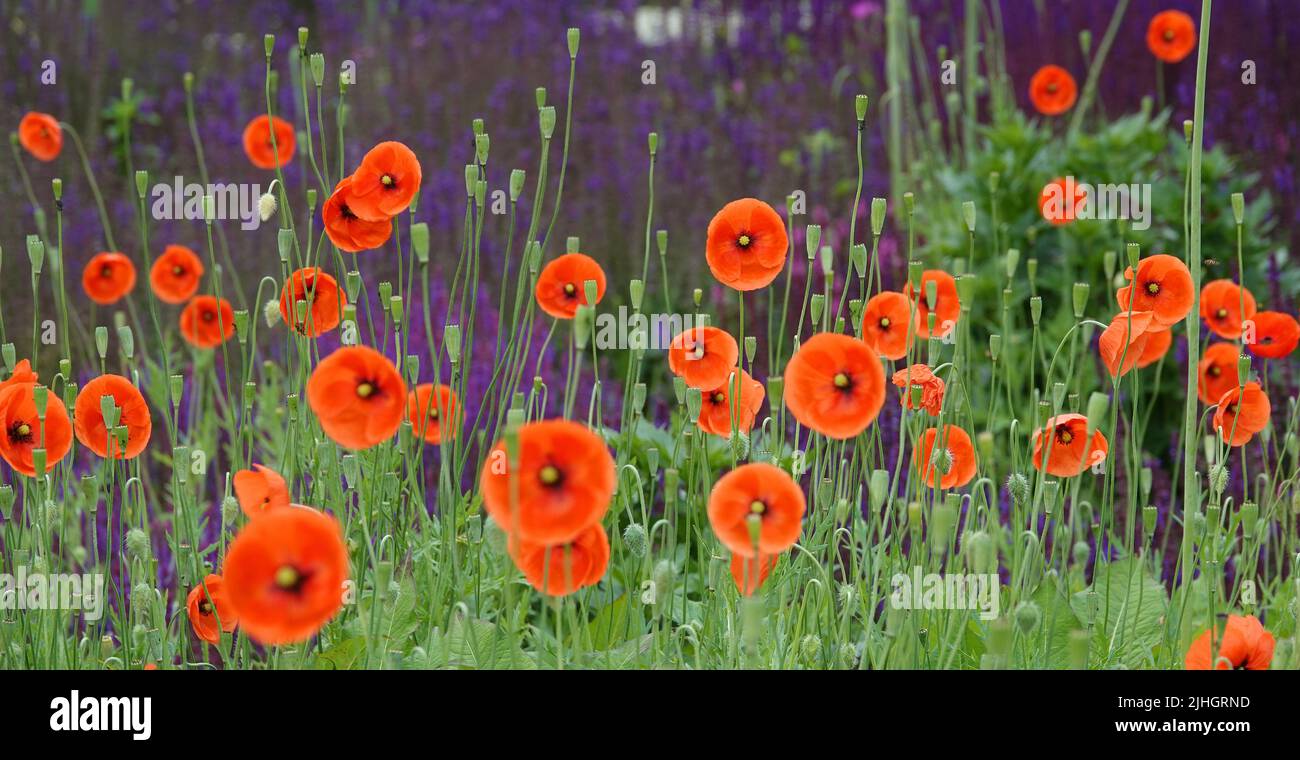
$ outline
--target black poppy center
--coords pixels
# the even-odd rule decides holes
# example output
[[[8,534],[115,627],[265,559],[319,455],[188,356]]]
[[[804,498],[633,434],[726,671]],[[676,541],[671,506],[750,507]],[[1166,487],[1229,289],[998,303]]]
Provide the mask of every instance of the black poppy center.
[[[1219,377],[1222,373],[1221,368],[1217,365],[1211,365],[1207,370],[1207,374],[1212,377]]]
[[[1057,429],[1057,441],[1064,445],[1070,445],[1074,439],[1074,433],[1070,430],[1068,426],[1059,426]]]
[[[748,249],[753,244],[754,240],[753,234],[747,231],[744,231],[739,234],[736,241],[737,246],[743,249]]]
[[[33,436],[33,429],[31,425],[25,422],[18,421],[8,429],[8,436],[11,443],[31,443]]]
[[[1156,295],[1160,293],[1161,289],[1160,283],[1153,281],[1147,283],[1146,288],[1147,292],[1152,295]]]

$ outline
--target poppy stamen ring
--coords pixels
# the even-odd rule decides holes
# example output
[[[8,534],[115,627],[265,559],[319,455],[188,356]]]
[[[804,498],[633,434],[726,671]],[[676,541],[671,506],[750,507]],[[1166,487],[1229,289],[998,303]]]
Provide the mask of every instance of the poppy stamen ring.
[[[279,588],[287,590],[292,589],[300,582],[300,575],[296,568],[290,565],[283,565],[275,572],[274,581]]]
[[[879,326],[883,329],[889,328],[892,323],[889,317],[882,317],[879,321]]]
[[[1216,377],[1220,376],[1222,372],[1221,368],[1217,365],[1211,365],[1207,370],[1207,374],[1212,377]]]
[[[761,516],[765,513],[767,506],[763,501],[757,499],[750,503],[750,514],[756,516]]]
[[[742,233],[738,238],[737,242],[740,247],[744,248],[749,246],[752,242],[751,236],[747,233]]]
[[[380,178],[381,183],[386,187],[390,187],[394,185],[395,181],[391,175],[385,174]]]
[[[548,486],[557,484],[560,480],[561,474],[558,468],[553,465],[546,465],[540,469],[538,478],[543,484]]]
[[[1228,316],[1228,312],[1226,308],[1219,308],[1215,314],[1216,318],[1220,319],[1224,319]]]
[[[1149,293],[1153,295],[1159,294],[1161,287],[1159,283],[1154,281],[1147,284],[1146,288]]]
[[[180,276],[184,274],[184,268],[179,265],[175,265],[172,270],[174,276]]]
[[[369,382],[362,382],[357,386],[356,391],[357,396],[364,399],[370,397],[375,391],[374,385]]]
[[[713,402],[717,404],[723,403],[726,399],[724,392],[718,391],[713,394]]]
[[[576,286],[572,283],[566,283],[563,289],[566,295],[570,296],[574,295],[576,291]]]
[[[833,382],[837,389],[847,389],[850,385],[850,378],[845,372],[839,372],[834,375]]]
[[[25,438],[31,434],[32,430],[31,426],[26,423],[20,423],[15,429],[17,436],[21,438]]]

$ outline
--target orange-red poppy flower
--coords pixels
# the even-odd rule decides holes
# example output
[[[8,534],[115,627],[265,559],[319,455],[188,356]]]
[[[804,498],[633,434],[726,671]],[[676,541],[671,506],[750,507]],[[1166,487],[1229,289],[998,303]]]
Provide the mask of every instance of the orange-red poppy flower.
[[[1184,319],[1192,308],[1195,292],[1190,272],[1187,267],[1179,258],[1166,254],[1157,254],[1143,259],[1139,262],[1137,274],[1137,288],[1127,285],[1117,290],[1117,302],[1121,310],[1144,311],[1151,312],[1155,326],[1170,326]],[[1124,278],[1131,281],[1134,277],[1132,267],[1127,267]]]
[[[1229,615],[1221,631],[1207,628],[1190,646],[1185,657],[1185,670],[1229,669],[1234,670],[1266,670],[1270,667],[1275,647],[1275,637],[1266,630],[1255,616]]]
[[[259,169],[276,169],[291,160],[294,154],[295,142],[295,133],[292,125],[279,117],[269,117],[265,114],[252,118],[245,128],[242,139],[244,151],[252,164]]]
[[[150,283],[154,293],[162,301],[173,304],[183,303],[188,300],[196,293],[205,270],[201,260],[192,249],[182,245],[168,245],[150,269]]]
[[[327,436],[343,447],[354,450],[367,449],[392,437],[406,417],[407,389],[396,367],[384,355],[367,346],[345,346],[335,351],[317,365],[307,383],[307,401]]]
[[[736,339],[724,330],[711,326],[697,326],[686,330],[673,338],[668,351],[669,368],[676,375],[682,377],[688,386],[705,390],[724,385],[732,369],[737,366],[739,359],[739,349]]]
[[[24,383],[36,383],[38,380],[38,375],[33,371],[29,360],[23,359],[15,365],[9,378],[0,383],[0,392],[13,385]]]
[[[1052,116],[1058,115],[1068,110],[1075,104],[1077,97],[1077,86],[1074,78],[1068,71],[1058,65],[1046,65],[1037,70],[1031,79],[1029,87],[1030,99],[1036,110],[1045,115]]]
[[[863,341],[880,356],[892,360],[898,360],[906,356],[915,333],[911,323],[911,305],[908,295],[894,291],[884,291],[872,297],[864,307],[862,337]]]
[[[361,219],[375,222],[388,220],[406,210],[419,190],[422,181],[421,166],[414,152],[402,142],[386,141],[375,146],[364,156],[360,165],[352,176],[348,206],[352,213]]]
[[[363,220],[355,214],[350,206],[353,194],[353,177],[346,177],[339,181],[331,195],[322,206],[322,218],[326,232],[333,244],[342,250],[353,253],[377,248],[385,244],[391,236],[393,228],[391,220],[387,217],[371,221]]]
[[[133,459],[143,451],[150,439],[152,427],[150,411],[142,392],[125,377],[113,374],[106,374],[95,378],[81,388],[74,404],[75,435],[80,442],[100,457],[120,459]],[[107,427],[103,412],[103,400],[105,396],[112,397],[118,419],[116,424],[127,428],[127,437],[125,447],[120,446],[116,434]]]
[[[945,392],[945,382],[933,373],[927,364],[918,363],[893,373],[892,382],[901,389],[900,404],[909,409],[923,409],[932,416],[937,416],[941,410]],[[922,390],[920,407],[913,405],[911,386],[919,386]]]
[[[293,505],[289,508],[273,510],[247,523],[231,543],[224,564],[224,585],[242,629],[261,644],[274,645],[305,641],[311,637],[342,608],[343,586],[349,575],[349,560],[340,525],[336,519],[312,508]]]
[[[1243,320],[1253,318],[1256,312],[1256,300],[1249,290],[1238,286],[1235,282],[1227,279],[1218,279],[1205,284],[1201,292],[1199,313],[1211,330],[1221,337],[1234,340],[1241,336]]]
[[[936,285],[935,297],[933,309],[936,318],[933,336],[944,337],[953,330],[960,316],[960,303],[955,278],[941,270],[924,270],[919,294],[914,296],[910,281],[905,285],[904,294],[908,299],[916,299],[916,321],[915,328],[917,337],[924,339],[931,337],[928,316],[932,312],[927,295],[928,287],[927,283],[933,281]]]
[[[535,289],[536,300],[541,309],[556,319],[573,319],[580,305],[594,305],[602,299],[606,289],[606,276],[600,265],[592,258],[580,253],[569,253],[560,256],[548,263],[539,274]],[[596,282],[596,298],[594,303],[588,303],[584,283],[590,280]]]
[[[250,518],[255,518],[270,510],[289,507],[291,502],[290,493],[285,479],[277,472],[260,464],[252,464],[253,469],[241,470],[234,475],[233,484],[236,497],[244,514]]]
[[[341,321],[342,309],[347,303],[346,295],[333,276],[318,268],[308,268],[295,271],[283,287],[279,302],[281,319],[297,333],[310,337],[316,337],[337,327]],[[308,306],[299,320],[297,304],[300,300]]]
[[[787,364],[784,381],[784,402],[799,423],[819,433],[835,439],[847,439],[860,434],[874,421],[884,402],[884,372],[874,351],[863,342],[846,335],[834,333],[819,333],[805,341]]]
[[[706,261],[715,278],[722,284],[739,291],[749,291],[764,287],[771,283],[784,268],[788,252],[788,237],[785,225],[778,213],[768,204],[753,198],[744,198],[727,203],[713,218],[708,226],[706,248]]]
[[[1198,398],[1207,405],[1216,403],[1227,392],[1239,387],[1238,363],[1239,357],[1237,345],[1230,343],[1216,343],[1208,346],[1198,365]]]
[[[119,300],[130,292],[136,283],[136,271],[133,263],[126,255],[116,252],[101,252],[92,257],[83,270],[82,281],[83,289],[92,301],[101,305],[109,305]]]
[[[1133,369],[1142,357],[1149,339],[1148,331],[1152,328],[1154,321],[1152,312],[1141,311],[1137,312],[1122,312],[1114,316],[1109,325],[1101,334],[1098,345],[1100,356],[1112,377],[1121,377]]]
[[[1085,188],[1078,185],[1071,180],[1067,182],[1064,178],[1056,178],[1043,187],[1038,200],[1040,213],[1046,221],[1055,226],[1068,224],[1080,216],[1087,201],[1087,192]]]
[[[44,162],[49,162],[57,158],[61,151],[63,141],[60,123],[51,115],[38,112],[28,112],[21,119],[18,131],[19,142],[33,157]]]
[[[945,425],[942,439],[937,428],[928,429],[919,442],[914,453],[914,463],[924,474],[925,483],[932,488],[936,487],[936,473],[939,473],[938,484],[945,489],[958,488],[970,482],[977,472],[977,460],[972,442],[966,430],[954,425]]]
[[[1043,429],[1035,432],[1033,444],[1033,466],[1040,471],[1044,470],[1043,457],[1047,457],[1046,472],[1059,477],[1075,477],[1086,469],[1104,461],[1108,454],[1108,443],[1101,431],[1095,430],[1090,442],[1087,437],[1088,420],[1083,414],[1066,413],[1048,419]]]
[[[1172,344],[1172,329],[1167,327],[1162,329],[1149,329],[1146,334],[1146,341],[1139,356],[1136,366],[1140,369],[1155,363],[1165,356]]]
[[[202,583],[189,592],[186,602],[187,613],[193,630],[197,637],[212,644],[219,644],[221,632],[233,633],[238,623],[238,616],[230,602],[224,579],[218,574],[208,574]]]
[[[752,596],[764,584],[772,569],[777,565],[781,554],[761,555],[756,558],[750,558],[737,554],[733,554],[730,563],[730,571],[738,591],[744,596]]]
[[[732,414],[733,400],[739,391],[736,407],[736,431],[748,434],[753,427],[766,395],[763,385],[754,379],[746,372],[738,367],[728,374],[728,379],[718,387],[702,392],[702,404],[698,422],[700,429],[707,433],[730,438],[732,431]]]
[[[749,558],[778,554],[788,549],[797,541],[801,531],[801,522],[806,509],[805,495],[797,482],[785,471],[771,464],[756,462],[739,466],[720,478],[713,487],[707,505],[708,518],[716,536],[734,554]]]
[[[1186,13],[1176,10],[1165,10],[1152,17],[1147,32],[1147,45],[1152,54],[1160,60],[1169,63],[1178,63],[1188,56],[1196,46],[1196,30],[1192,17]]]
[[[1285,357],[1294,351],[1300,342],[1300,325],[1295,318],[1286,313],[1273,311],[1259,311],[1253,317],[1255,328],[1254,340],[1246,344],[1251,353],[1259,357],[1272,359]]]
[[[50,471],[70,452],[73,435],[72,424],[62,400],[53,392],[48,391],[44,421],[39,417],[35,397],[36,382],[20,382],[10,384],[0,391],[0,455],[16,471],[30,477],[37,476],[32,451],[43,447],[46,452],[46,472]]]
[[[524,574],[530,585],[552,596],[565,596],[582,588],[594,585],[604,576],[610,557],[610,545],[603,527],[598,522],[583,529],[571,540],[558,544],[538,543],[515,537],[508,539],[508,551],[515,564]]]
[[[193,298],[181,312],[179,322],[182,335],[188,343],[199,348],[216,348],[234,335],[234,315],[232,306],[225,298],[219,299],[210,295],[201,295]]]
[[[518,429],[518,463],[511,463],[504,442],[497,442],[485,462],[480,479],[485,508],[494,521],[506,532],[528,541],[545,545],[561,545],[572,540],[586,528],[598,524],[607,511],[616,486],[615,463],[602,437],[579,423],[558,419],[527,423]]]
[[[1243,388],[1232,388],[1220,398],[1213,419],[1213,426],[1220,434],[1224,441],[1235,447],[1242,446],[1268,425],[1271,413],[1271,402],[1257,382],[1247,382]]]
[[[428,444],[439,445],[444,439],[453,440],[457,437],[460,421],[460,404],[453,390],[446,384],[435,386],[429,383],[419,385],[408,394],[408,418],[412,425],[416,435],[422,437]]]

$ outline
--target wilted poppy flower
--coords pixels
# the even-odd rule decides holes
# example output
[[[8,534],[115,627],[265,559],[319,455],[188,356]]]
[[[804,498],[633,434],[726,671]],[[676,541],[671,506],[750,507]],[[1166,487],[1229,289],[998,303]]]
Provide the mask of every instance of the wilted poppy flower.
[[[382,354],[367,346],[346,346],[336,350],[317,365],[307,383],[307,401],[327,436],[343,447],[354,450],[367,449],[392,437],[406,417],[407,389],[396,367]]]
[[[1087,190],[1071,181],[1068,184],[1064,178],[1056,178],[1043,187],[1039,197],[1039,205],[1040,213],[1050,224],[1058,226],[1074,221],[1081,213],[1087,201]]]
[[[1090,442],[1087,437],[1088,420],[1083,414],[1069,413],[1049,418],[1043,429],[1034,433],[1033,466],[1040,471],[1044,469],[1043,458],[1047,458],[1046,473],[1060,477],[1075,477],[1086,469],[1104,461],[1108,454],[1108,443],[1101,431],[1095,430]]]
[[[1077,96],[1077,85],[1071,74],[1062,67],[1055,65],[1046,65],[1037,70],[1031,80],[1029,87],[1030,99],[1036,110],[1045,115],[1052,116],[1058,115],[1070,109],[1075,103]]]
[[[245,153],[252,164],[259,169],[276,169],[291,160],[294,154],[295,142],[295,133],[292,125],[279,117],[269,117],[265,114],[252,118],[245,128],[242,139]],[[272,136],[272,126],[275,132]]]
[[[406,210],[420,188],[422,177],[420,164],[414,152],[400,141],[386,141],[375,146],[364,156],[360,165],[352,176],[348,205],[351,212],[361,219],[375,222],[388,220]]]
[[[604,528],[598,522],[580,531],[572,540],[556,544],[539,543],[516,537],[509,538],[507,544],[510,556],[532,586],[552,596],[564,596],[585,587],[595,585],[605,574],[610,556],[610,546]]]
[[[1221,631],[1206,629],[1189,647],[1185,660],[1185,670],[1229,669],[1234,670],[1268,670],[1276,647],[1274,636],[1266,630],[1255,616],[1229,615]],[[1217,659],[1214,651],[1217,643]]]
[[[296,270],[283,287],[279,302],[281,319],[297,333],[310,337],[316,337],[337,327],[341,320],[342,309],[347,303],[346,295],[333,276],[318,268]],[[300,300],[308,305],[301,319],[298,319],[297,304]]]
[[[781,554],[761,555],[756,558],[745,557],[738,554],[733,554],[730,563],[730,571],[738,591],[744,596],[752,596],[765,582],[771,571],[778,564]]]
[[[102,305],[109,305],[119,300],[131,291],[136,281],[136,272],[133,262],[126,256],[117,252],[101,252],[92,257],[83,271],[82,280],[83,289],[93,302]]]
[[[1263,430],[1270,423],[1271,405],[1268,397],[1257,382],[1247,382],[1243,388],[1232,388],[1220,398],[1213,419],[1213,428],[1218,430],[1224,441],[1235,447],[1241,446],[1250,441],[1253,436]]]
[[[290,495],[287,483],[279,473],[260,464],[253,464],[251,469],[238,471],[233,478],[233,484],[236,497],[244,514],[250,518],[260,517],[265,512],[290,506]]]
[[[81,388],[74,404],[75,434],[80,442],[101,457],[120,459],[133,459],[143,451],[150,439],[152,427],[150,411],[143,395],[126,377],[113,374],[106,374],[95,378]],[[117,410],[117,426],[124,426],[127,430],[125,449],[120,446],[116,434],[106,424],[103,409],[103,399],[110,396]]]
[[[1200,297],[1200,315],[1214,333],[1224,338],[1236,340],[1241,335],[1243,319],[1252,319],[1256,312],[1256,300],[1249,290],[1238,286],[1235,282],[1227,279],[1217,279],[1203,286]]]
[[[557,419],[524,424],[518,430],[518,463],[511,463],[503,442],[498,442],[486,459],[480,478],[485,508],[494,521],[508,534],[539,544],[558,545],[571,541],[586,528],[598,524],[608,508],[616,486],[615,463],[601,437],[579,423]]]
[[[39,161],[48,162],[54,160],[61,152],[63,140],[61,127],[57,119],[50,115],[38,112],[28,112],[22,118],[19,125],[18,134],[19,141],[23,148]]]
[[[1227,392],[1239,386],[1238,366],[1239,354],[1235,344],[1227,343],[1217,343],[1209,345],[1198,365],[1198,398],[1207,405],[1216,403]]]
[[[52,392],[46,392],[46,406],[44,422],[39,418],[35,398],[36,386],[35,382],[16,382],[0,390],[0,455],[16,471],[30,477],[37,476],[32,453],[35,448],[44,448],[46,452],[46,472],[52,470],[70,451],[73,434],[71,421],[62,400]]]
[[[606,279],[604,271],[594,259],[581,253],[569,253],[560,256],[548,263],[539,274],[535,289],[536,300],[541,309],[556,319],[573,319],[580,305],[594,305],[602,299],[606,289]],[[588,303],[584,283],[589,280],[596,282],[596,298],[594,303]]]
[[[958,488],[970,482],[977,472],[977,461],[971,439],[965,430],[954,425],[945,425],[942,441],[936,428],[928,429],[918,443],[914,453],[914,463],[923,472],[926,485],[932,488],[936,487],[936,471],[939,475],[939,486],[945,489]]]
[[[180,330],[186,341],[199,348],[214,348],[220,345],[234,335],[234,310],[226,299],[219,299],[210,295],[201,295],[192,299],[180,313]]]
[[[1137,275],[1137,288],[1127,285],[1117,290],[1117,300],[1120,310],[1146,311],[1151,313],[1155,325],[1170,326],[1185,318],[1191,309],[1195,295],[1194,285],[1188,267],[1179,258],[1166,254],[1157,254],[1140,260]],[[1132,267],[1127,267],[1124,278],[1131,281],[1134,277]]]
[[[805,497],[801,488],[785,471],[771,464],[756,462],[739,466],[720,478],[715,484],[708,500],[707,512],[714,534],[733,554],[749,558],[764,555],[776,555],[790,548],[798,539],[801,529],[801,521],[806,509]]]
[[[1251,353],[1259,357],[1273,359],[1285,357],[1295,350],[1300,340],[1300,323],[1288,314],[1274,311],[1259,311],[1253,317],[1255,328],[1254,341],[1246,344]]]
[[[737,366],[739,359],[739,348],[736,339],[722,329],[711,326],[697,326],[686,330],[673,338],[668,351],[668,361],[671,371],[676,375],[682,377],[688,386],[705,390],[715,388],[725,383],[732,369]]]
[[[1196,32],[1193,19],[1187,13],[1176,10],[1165,10],[1152,17],[1147,32],[1147,45],[1152,54],[1160,60],[1169,63],[1178,63],[1188,56],[1196,45]]]
[[[371,221],[363,220],[353,212],[350,206],[353,194],[353,177],[346,177],[339,181],[331,195],[322,206],[322,217],[325,230],[332,243],[341,250],[353,253],[377,248],[385,244],[391,236],[393,228],[392,221],[386,217]]]
[[[955,278],[941,270],[924,270],[919,294],[914,296],[910,281],[905,285],[904,294],[909,300],[915,298],[917,319],[915,327],[917,337],[924,339],[931,337],[928,317],[931,311],[927,295],[929,282],[935,282],[936,287],[933,311],[936,317],[934,332],[934,337],[943,337],[953,330],[960,316],[960,303]]]
[[[911,316],[911,304],[908,296],[895,291],[884,291],[870,298],[863,310],[862,340],[880,356],[892,360],[898,360],[906,356],[915,332],[910,322]]]
[[[763,385],[751,377],[747,372],[737,367],[728,373],[728,379],[718,387],[702,392],[702,404],[698,422],[700,429],[707,433],[730,438],[732,431],[732,415],[733,399],[739,389],[738,402],[733,403],[736,407],[736,431],[748,434],[753,427],[766,395]]]
[[[187,613],[193,630],[197,637],[212,644],[219,644],[221,632],[231,633],[237,628],[238,618],[230,602],[223,578],[216,574],[208,574],[201,585],[197,586],[189,592],[186,602]]]
[[[201,261],[194,251],[184,245],[168,245],[150,269],[150,283],[154,293],[162,301],[173,304],[183,303],[193,296],[197,290],[205,270]]]
[[[242,629],[261,644],[274,645],[306,641],[342,608],[343,586],[349,575],[349,560],[340,525],[335,518],[308,507],[293,505],[289,508],[273,510],[247,523],[230,544],[224,564],[224,586]]]
[[[1154,323],[1152,312],[1139,311],[1137,312],[1121,312],[1115,316],[1099,338],[1099,353],[1111,377],[1122,377],[1136,366],[1144,353],[1149,338],[1148,333]]]
[[[778,213],[768,204],[753,198],[744,198],[727,203],[713,218],[708,226],[706,248],[706,261],[715,278],[722,284],[739,291],[755,290],[771,283],[784,268],[788,252],[788,238],[785,225]]]
[[[941,411],[945,390],[945,382],[933,373],[927,364],[918,363],[893,373],[892,382],[901,389],[900,400],[901,405],[909,409],[923,409],[932,416],[937,416]],[[919,407],[913,405],[911,386],[918,386],[923,390]]]
[[[1158,361],[1165,356],[1172,344],[1172,329],[1167,327],[1162,329],[1149,329],[1146,334],[1146,341],[1140,354],[1136,365],[1139,369],[1144,368]]]
[[[818,333],[804,342],[788,362],[784,379],[784,402],[794,416],[802,425],[831,438],[846,439],[860,434],[874,421],[884,401],[884,373],[877,355],[864,342],[843,334],[831,333]]]
[[[426,383],[419,385],[408,394],[408,418],[417,436],[421,436],[427,443],[438,445],[445,439],[453,440],[457,437],[460,420],[460,406],[456,395],[447,384],[435,385]]]

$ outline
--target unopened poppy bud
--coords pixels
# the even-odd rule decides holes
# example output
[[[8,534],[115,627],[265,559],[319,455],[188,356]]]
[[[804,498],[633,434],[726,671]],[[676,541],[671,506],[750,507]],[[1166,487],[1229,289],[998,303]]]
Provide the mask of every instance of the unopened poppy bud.
[[[647,467],[651,478],[656,477],[659,469],[661,453],[658,447],[653,446],[647,450],[646,455]]]
[[[1002,336],[999,334],[990,334],[989,339],[989,348],[992,361],[996,362],[999,357],[1002,344]]]
[[[1196,511],[1187,516],[1188,528],[1194,540],[1199,543],[1205,532],[1206,519],[1204,514],[1198,511]]]
[[[962,205],[963,220],[967,229],[970,234],[974,234],[976,227],[976,208],[973,201],[965,201]]]
[[[987,430],[981,430],[976,437],[976,445],[981,457],[984,461],[988,461],[992,459],[994,455],[994,446],[995,442],[993,434]]]
[[[16,500],[16,496],[12,486],[8,484],[0,485],[0,515],[7,521],[12,517],[12,508]]]
[[[806,249],[807,257],[809,261],[813,260],[820,246],[821,234],[821,229],[820,225],[808,225],[806,228]]]
[[[871,203],[871,224],[873,235],[879,237],[882,233],[886,214],[887,206],[886,199],[879,197],[873,197]]]
[[[587,347],[595,319],[595,307],[587,305],[582,305],[577,307],[573,321],[573,334],[576,347],[583,350]]]
[[[1210,468],[1210,484],[1213,492],[1221,494],[1226,487],[1228,479],[1228,472],[1226,468],[1223,464],[1217,464]]]
[[[264,222],[269,221],[278,209],[278,204],[275,195],[269,190],[260,196],[258,203],[258,213],[260,221]],[[314,209],[314,197],[309,190],[309,205]]]
[[[1013,279],[1018,266],[1020,255],[1019,249],[1013,248],[1009,248],[1006,253],[1004,258],[1006,278],[1009,280]]]
[[[1041,609],[1037,603],[1031,600],[1027,600],[1020,603],[1017,607],[1015,611],[1016,624],[1024,634],[1029,634],[1036,630],[1041,621],[1042,614]]]
[[[770,403],[773,415],[781,408],[783,400],[783,376],[769,376],[767,380],[767,397]]]
[[[1042,298],[1039,296],[1035,296],[1030,299],[1031,320],[1034,327],[1038,327],[1042,313]]]
[[[1030,485],[1028,479],[1022,473],[1014,473],[1008,477],[1006,486],[1009,494],[1011,495],[1015,504],[1022,505],[1026,503],[1029,497]]]
[[[624,543],[632,555],[639,558],[646,555],[648,548],[648,541],[645,528],[638,523],[632,522],[626,527],[623,534]]]
[[[660,595],[670,594],[673,588],[675,580],[675,568],[673,564],[670,560],[664,559],[656,563],[652,572],[652,579]]]
[[[921,527],[922,509],[922,505],[918,502],[912,501],[907,504],[906,513],[907,525],[911,526],[918,529]]]
[[[544,140],[551,140],[554,131],[556,120],[556,115],[554,107],[548,106],[540,108],[539,115],[539,124],[541,135]]]
[[[461,330],[458,324],[449,324],[444,329],[444,343],[446,347],[450,361],[453,365],[459,363],[460,359],[461,343]]]
[[[692,423],[698,422],[699,417],[702,404],[702,392],[697,388],[688,388],[686,392],[686,404],[688,417]]]
[[[996,555],[993,539],[989,534],[981,530],[969,534],[963,547],[969,569],[977,573],[991,573],[996,571]]]
[[[286,228],[280,228],[277,233],[277,249],[281,262],[287,264],[293,250],[295,240],[293,231]]]
[[[47,450],[44,448],[33,448],[32,455],[33,468],[36,473],[41,474],[47,472]]]
[[[1090,395],[1086,410],[1086,414],[1088,421],[1088,429],[1090,434],[1103,426],[1105,420],[1105,416],[1109,405],[1109,399],[1107,395],[1099,392],[1094,392]]]
[[[799,656],[804,663],[809,666],[817,666],[819,659],[819,655],[822,648],[822,642],[820,637],[815,634],[807,634],[800,639],[799,648]]]
[[[98,356],[102,360],[106,358],[108,349],[108,341],[109,335],[107,327],[100,325],[95,328],[94,339]]]
[[[1142,524],[1143,530],[1148,540],[1152,537],[1157,526],[1158,512],[1156,507],[1152,505],[1147,505],[1142,508]]]
[[[963,312],[970,313],[974,301],[974,289],[976,282],[976,275],[972,273],[966,273],[956,277],[956,284],[958,292],[960,308]]]
[[[673,376],[673,383],[674,393],[677,402],[680,406],[685,403],[685,399],[686,387],[684,379],[679,376]]]
[[[123,355],[128,359],[132,359],[134,355],[134,346],[133,333],[129,325],[122,325],[118,330],[119,345]]]
[[[1085,282],[1075,282],[1072,293],[1073,299],[1074,315],[1076,319],[1081,319],[1085,311],[1088,299],[1089,291],[1089,284]]]
[[[631,397],[632,409],[638,414],[640,414],[644,406],[647,394],[647,388],[645,382],[638,382],[633,385]]]
[[[268,328],[273,327],[282,320],[282,316],[280,312],[278,299],[269,299],[263,306],[263,316]]]
[[[1029,282],[1032,286],[1036,281],[1038,269],[1038,262],[1037,258],[1029,258],[1026,263],[1026,271]]]
[[[1240,511],[1241,521],[1241,526],[1243,538],[1249,539],[1253,537],[1255,533],[1259,516],[1259,507],[1254,501],[1247,501],[1242,504]]]
[[[868,95],[864,94],[859,94],[855,96],[855,114],[858,122],[862,122],[865,118],[868,107],[869,101]]]

